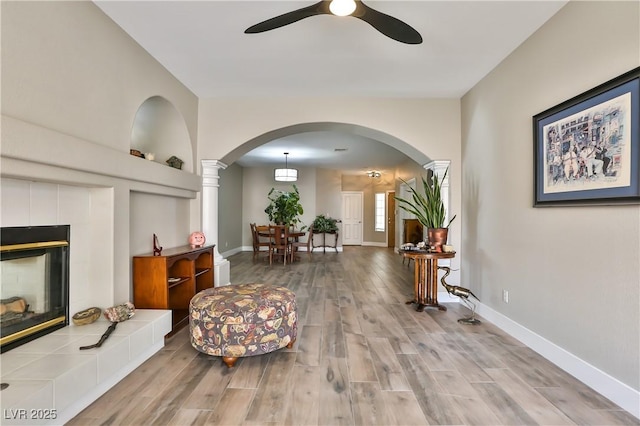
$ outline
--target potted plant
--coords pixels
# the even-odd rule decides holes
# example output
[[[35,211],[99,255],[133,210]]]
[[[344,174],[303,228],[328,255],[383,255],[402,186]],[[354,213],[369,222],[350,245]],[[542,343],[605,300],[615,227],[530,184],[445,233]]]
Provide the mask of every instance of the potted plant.
[[[267,213],[270,222],[277,224],[282,224],[291,226],[295,226],[302,221],[298,217],[304,213],[303,207],[300,203],[300,195],[297,186],[293,184],[293,191],[283,191],[272,188],[268,194],[269,204],[265,209],[265,213]]]
[[[337,219],[332,218],[323,214],[319,214],[313,221],[312,227],[314,233],[336,233],[338,230]]]
[[[442,245],[446,244],[448,233],[448,228],[452,221],[456,218],[455,214],[445,225],[446,215],[446,211],[442,197],[442,184],[448,172],[448,167],[443,176],[441,181],[436,174],[433,174],[431,185],[423,175],[422,179],[423,193],[419,192],[407,184],[407,182],[401,179],[408,187],[412,196],[410,200],[399,197],[394,197],[398,202],[398,206],[404,210],[415,215],[419,222],[427,229],[429,244],[435,248],[438,252],[442,250]]]

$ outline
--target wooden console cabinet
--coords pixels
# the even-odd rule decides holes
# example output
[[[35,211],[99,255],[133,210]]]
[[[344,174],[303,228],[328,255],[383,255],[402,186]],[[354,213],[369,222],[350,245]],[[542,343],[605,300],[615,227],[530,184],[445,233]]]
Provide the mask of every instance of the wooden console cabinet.
[[[214,287],[214,245],[195,249],[188,245],[174,248],[164,249],[158,257],[151,254],[133,256],[133,282],[134,304],[136,308],[147,309],[172,309],[172,334],[181,328],[188,324],[188,309],[191,298],[197,293],[205,289]]]

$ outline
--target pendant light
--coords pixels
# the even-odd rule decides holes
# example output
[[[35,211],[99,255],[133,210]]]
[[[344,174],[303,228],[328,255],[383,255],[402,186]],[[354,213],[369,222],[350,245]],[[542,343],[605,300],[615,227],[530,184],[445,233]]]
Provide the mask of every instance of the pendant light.
[[[288,157],[289,153],[285,151],[285,168],[279,168],[275,169],[274,176],[276,181],[289,182],[293,182],[297,181],[298,173],[298,169],[288,168]]]

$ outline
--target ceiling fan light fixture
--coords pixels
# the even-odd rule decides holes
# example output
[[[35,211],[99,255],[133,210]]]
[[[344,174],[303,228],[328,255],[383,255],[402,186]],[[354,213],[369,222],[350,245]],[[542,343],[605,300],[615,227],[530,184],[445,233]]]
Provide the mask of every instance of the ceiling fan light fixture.
[[[337,16],[346,16],[350,15],[354,12],[356,8],[356,4],[354,0],[332,0],[329,6],[329,9],[331,13]]]
[[[310,17],[320,15],[351,16],[366,22],[378,31],[388,37],[402,43],[411,44],[422,44],[422,36],[410,25],[394,17],[378,11],[366,5],[360,0],[320,0],[314,4],[282,14],[258,23],[246,29],[245,33],[250,34],[259,33],[276,29]]]
[[[374,170],[370,170],[372,171],[368,171],[367,174],[370,178],[380,178],[381,176],[381,172]]]
[[[287,182],[293,182],[297,181],[298,173],[298,169],[288,168],[288,162],[287,158],[289,154],[288,152],[285,152],[285,168],[279,168],[275,169],[274,174],[274,178],[276,181]]]

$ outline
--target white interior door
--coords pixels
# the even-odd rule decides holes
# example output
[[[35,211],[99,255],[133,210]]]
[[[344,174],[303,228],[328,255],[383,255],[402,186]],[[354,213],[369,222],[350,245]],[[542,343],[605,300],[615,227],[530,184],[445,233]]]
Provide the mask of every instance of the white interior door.
[[[342,245],[362,245],[363,237],[363,192],[342,192]]]

